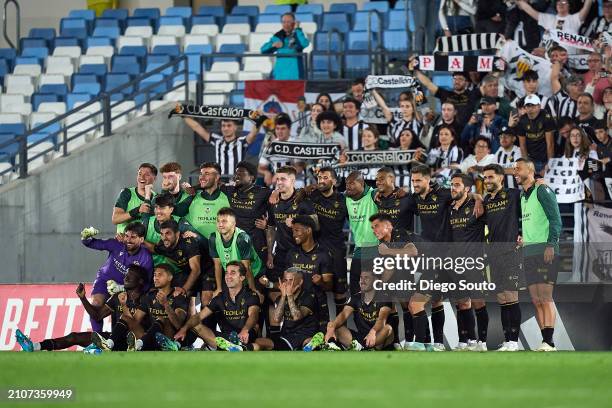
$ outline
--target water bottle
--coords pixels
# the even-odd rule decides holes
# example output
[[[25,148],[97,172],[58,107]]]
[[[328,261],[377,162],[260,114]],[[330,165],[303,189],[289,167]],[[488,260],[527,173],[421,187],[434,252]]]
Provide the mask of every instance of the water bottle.
[[[228,341],[239,346],[240,342],[238,335],[236,331],[232,331],[230,334]]]
[[[97,348],[93,348],[94,347],[90,348],[86,348],[83,350],[84,354],[91,354],[98,355],[102,353],[102,350]]]

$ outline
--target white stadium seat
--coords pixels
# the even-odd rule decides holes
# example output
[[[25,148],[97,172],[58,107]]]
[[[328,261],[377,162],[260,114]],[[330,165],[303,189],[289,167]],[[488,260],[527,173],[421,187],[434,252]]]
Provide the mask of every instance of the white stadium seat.
[[[190,45],[207,45],[211,43],[209,37],[205,35],[188,34],[184,36],[183,41],[184,48],[185,48]]]
[[[243,65],[244,63],[243,70],[246,71],[257,71],[262,73],[265,75],[269,75],[272,70],[272,62],[270,57],[262,56],[256,56],[252,57],[243,57]]]
[[[2,113],[15,113],[19,114],[23,116],[29,116],[32,112],[32,105],[28,102],[23,102],[25,103],[20,103],[10,104],[6,106],[3,106]]]
[[[224,44],[241,44],[242,42],[240,35],[236,34],[219,34],[216,38],[216,50],[219,51],[221,46]]]
[[[11,124],[22,123],[24,122],[24,118],[21,114],[17,113],[6,113],[2,112],[1,114],[0,112],[0,124]]]
[[[84,112],[78,112],[72,114],[66,118],[66,126],[74,125],[67,130],[68,139],[86,130],[88,131],[75,139],[68,142],[69,149],[73,149],[82,145],[89,141],[93,140],[100,132],[95,128],[91,128],[96,124],[94,120],[90,119],[86,119],[79,123],[75,124],[91,114]]]
[[[237,76],[237,80],[241,81],[250,80],[260,80],[264,79],[264,75],[262,72],[256,71],[240,71]]]
[[[115,51],[114,47],[112,46],[92,46],[87,49],[86,54],[88,56],[102,56],[107,59],[109,59],[114,55]]]
[[[66,104],[63,102],[42,102],[38,107],[37,113],[38,112],[51,112],[56,114],[59,115],[66,113]]]
[[[42,70],[41,66],[37,64],[19,64],[21,65],[16,65],[13,71],[13,74],[22,75],[37,76],[41,74]]]
[[[274,33],[251,33],[249,37],[248,46],[249,46],[248,50],[252,53],[260,53],[261,47],[264,44],[269,41],[273,34]]]
[[[238,34],[244,38],[245,38],[250,34],[251,28],[250,30],[250,25],[245,23],[241,24],[235,23],[231,23],[229,24],[225,24],[222,31],[223,34]]]
[[[6,94],[20,94],[25,96],[27,101],[28,99],[29,101],[30,96],[34,93],[35,89],[34,85],[22,84],[16,84],[8,86],[5,90]]]
[[[12,85],[33,85],[34,81],[34,79],[32,76],[26,75],[7,74],[4,78],[4,83],[5,87],[8,87]]]
[[[203,101],[204,105],[223,105],[227,104],[227,99],[226,95],[222,94],[204,94],[203,97]]]
[[[38,85],[39,89],[42,85],[49,84],[65,84],[66,80],[64,76],[59,74],[42,74],[39,79]]]
[[[64,56],[76,59],[80,57],[82,53],[80,47],[76,46],[59,46],[61,47],[56,47],[53,52],[53,56]]]
[[[201,34],[206,35],[210,37],[216,36],[219,32],[219,27],[215,24],[206,24],[204,25],[194,25],[191,30],[189,34]]]
[[[153,31],[152,27],[148,26],[128,26],[125,31],[124,36],[136,36],[145,38],[149,38],[153,35]]]
[[[117,49],[120,51],[122,47],[127,46],[143,46],[145,45],[145,41],[142,37],[136,36],[120,36],[117,41]]]
[[[282,26],[279,20],[279,23],[261,23],[257,24],[255,31],[255,32],[260,33],[275,33],[282,29]]]
[[[231,92],[234,88],[234,82],[204,82],[204,93],[225,92]],[[204,81],[229,81],[232,79],[229,73],[225,72],[205,72],[204,75]]]
[[[54,119],[58,116],[56,113],[50,112],[42,112],[38,111],[40,112],[33,112],[30,116],[30,126],[32,129],[39,125],[43,124],[50,121]]]
[[[222,72],[229,73],[232,80],[237,75],[240,70],[240,64],[236,61],[223,61],[221,62],[214,62],[211,67],[210,72]]]
[[[316,33],[317,29],[317,23],[313,22],[302,22],[301,21],[300,26],[302,28],[303,32],[309,36],[313,36]]]
[[[80,57],[79,62],[79,67],[83,65],[90,64],[106,64],[105,57],[101,55],[84,55]]]
[[[177,45],[177,41],[176,37],[172,36],[161,36],[155,35],[151,37],[151,40],[150,49],[153,50],[155,46],[162,45]]]
[[[167,36],[182,37],[185,35],[186,31],[184,26],[182,25],[164,25],[160,26],[157,34],[161,36]]]

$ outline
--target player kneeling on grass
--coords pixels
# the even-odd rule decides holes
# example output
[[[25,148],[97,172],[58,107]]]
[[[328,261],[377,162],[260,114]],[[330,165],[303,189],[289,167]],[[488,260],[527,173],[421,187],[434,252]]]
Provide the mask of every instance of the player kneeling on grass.
[[[93,320],[100,321],[112,314],[113,327],[111,333],[83,332],[73,332],[63,337],[51,339],[46,339],[40,342],[33,342],[18,329],[16,333],[17,340],[23,350],[27,352],[45,350],[62,350],[77,345],[85,347],[92,343],[91,348],[95,347],[104,350],[116,350],[125,351],[127,347],[126,341],[128,330],[127,323],[121,319],[124,309],[128,309],[133,313],[140,304],[141,298],[148,281],[149,272],[143,267],[133,264],[128,267],[128,271],[123,280],[125,292],[115,294],[108,299],[104,305],[96,306],[86,298],[85,287],[82,282],[77,286],[76,293],[88,314]]]
[[[260,349],[253,343],[257,337],[260,307],[258,295],[247,286],[245,280],[249,272],[244,264],[240,261],[232,261],[226,264],[224,281],[226,287],[205,306],[201,310],[198,314],[191,316],[175,335],[173,339],[183,341],[191,331],[203,339],[209,347],[227,351],[255,350]],[[221,330],[215,333],[202,322],[213,314]]]
[[[256,344],[260,350],[273,350],[290,351],[297,350],[310,351],[320,348],[324,343],[324,336],[322,332],[317,332],[319,325],[318,317],[315,312],[317,304],[317,300],[313,291],[304,289],[304,274],[300,268],[290,267],[283,273],[283,277],[279,284],[280,295],[277,299],[272,315],[272,326],[283,326],[279,334],[272,334],[272,338],[257,338]]]
[[[340,350],[334,343],[338,340],[347,350],[359,351],[365,349],[374,349],[381,350],[393,343],[393,331],[387,320],[392,308],[391,303],[374,301],[375,294],[374,285],[375,277],[372,271],[362,271],[360,275],[359,284],[361,292],[353,296],[334,321],[329,322],[325,339],[330,350]],[[352,313],[357,331],[347,329],[345,324]]]
[[[127,335],[128,351],[147,351],[164,349],[168,341],[182,326],[186,319],[189,302],[183,294],[175,295],[172,270],[168,264],[160,264],[155,267],[153,279],[155,289],[152,290],[144,296],[140,306],[133,313],[125,308],[122,317],[128,324],[131,330]],[[147,321],[151,323],[150,327],[145,331],[142,324]]]

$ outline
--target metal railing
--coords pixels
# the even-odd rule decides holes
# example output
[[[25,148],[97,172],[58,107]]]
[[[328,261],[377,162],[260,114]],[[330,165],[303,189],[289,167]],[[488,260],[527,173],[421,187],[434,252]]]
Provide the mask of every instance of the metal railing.
[[[18,171],[20,179],[28,176],[28,163],[40,158],[44,160],[47,154],[55,155],[61,148],[61,156],[69,156],[69,143],[81,137],[85,137],[92,132],[100,131],[104,137],[112,136],[112,122],[145,107],[147,115],[151,113],[151,101],[155,100],[172,91],[185,87],[185,100],[189,99],[188,79],[189,75],[187,57],[182,55],[123,84],[105,92],[69,111],[56,117],[52,120],[39,125],[10,140],[0,143],[0,152],[12,145],[18,145],[17,155],[12,162],[12,167],[0,172],[0,177],[12,172]],[[32,149],[52,139],[61,137],[61,142],[31,154]],[[134,106],[116,113],[112,110],[127,101],[135,101]],[[28,137],[38,133],[43,133],[48,136],[29,144]],[[152,76],[163,73],[167,73],[161,80],[151,81],[145,81]],[[86,122],[91,120],[93,124],[84,129],[69,131]],[[80,113],[85,115],[69,123],[63,123]],[[92,112],[91,107],[99,103],[102,107]],[[60,130],[49,132],[44,129],[57,128],[58,124]],[[183,79],[177,83],[174,79],[178,77]],[[96,122],[102,116],[102,122]]]
[[[21,34],[20,25],[20,6],[16,0],[5,0],[3,12],[3,32],[4,38],[9,45],[13,48],[19,50],[19,40],[21,37],[20,32]],[[17,42],[16,40],[17,45],[13,44],[8,35],[7,30],[7,7],[9,3],[13,3],[15,5],[16,13],[16,34]]]

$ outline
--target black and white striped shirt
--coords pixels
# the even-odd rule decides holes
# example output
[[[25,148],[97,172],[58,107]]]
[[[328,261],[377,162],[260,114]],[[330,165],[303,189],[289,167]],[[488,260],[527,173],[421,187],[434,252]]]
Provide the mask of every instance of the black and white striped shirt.
[[[236,165],[242,160],[248,143],[246,141],[246,136],[240,136],[230,142],[226,142],[223,136],[212,132],[210,136],[210,142],[214,144],[216,160],[220,167],[221,167],[222,175],[230,175],[234,173]]]
[[[594,38],[598,37],[601,32],[607,32],[612,33],[612,21],[610,22],[607,21],[603,15],[594,19],[585,31],[583,35],[587,37]]]
[[[368,128],[368,124],[367,124],[360,120],[355,125],[351,126],[344,125],[342,129],[342,134],[344,138],[346,146],[346,149],[352,151],[362,149],[361,130]]]
[[[506,150],[501,146],[494,155],[495,157],[495,162],[504,168],[504,169],[512,167],[515,161],[522,157],[520,149],[518,146],[513,145],[510,150]],[[505,186],[508,188],[518,188],[516,181],[512,175],[505,175]]]
[[[555,107],[557,115],[557,118],[564,117],[569,117],[574,118],[578,116],[578,109],[577,102],[570,98],[568,94],[562,90],[553,95],[555,103]]]
[[[543,95],[538,93],[534,94],[540,98],[541,104],[541,108],[547,111],[552,117],[557,117],[556,112],[554,101],[552,98]],[[526,96],[521,97],[516,97],[510,104],[511,108],[516,108],[523,107]]]
[[[422,122],[419,121],[415,118],[409,121],[402,119],[397,119],[394,115],[392,119],[389,123],[389,127],[387,133],[391,141],[398,141],[402,131],[406,129],[410,129],[414,134],[414,136],[417,140],[420,136],[420,132],[423,126]]]

